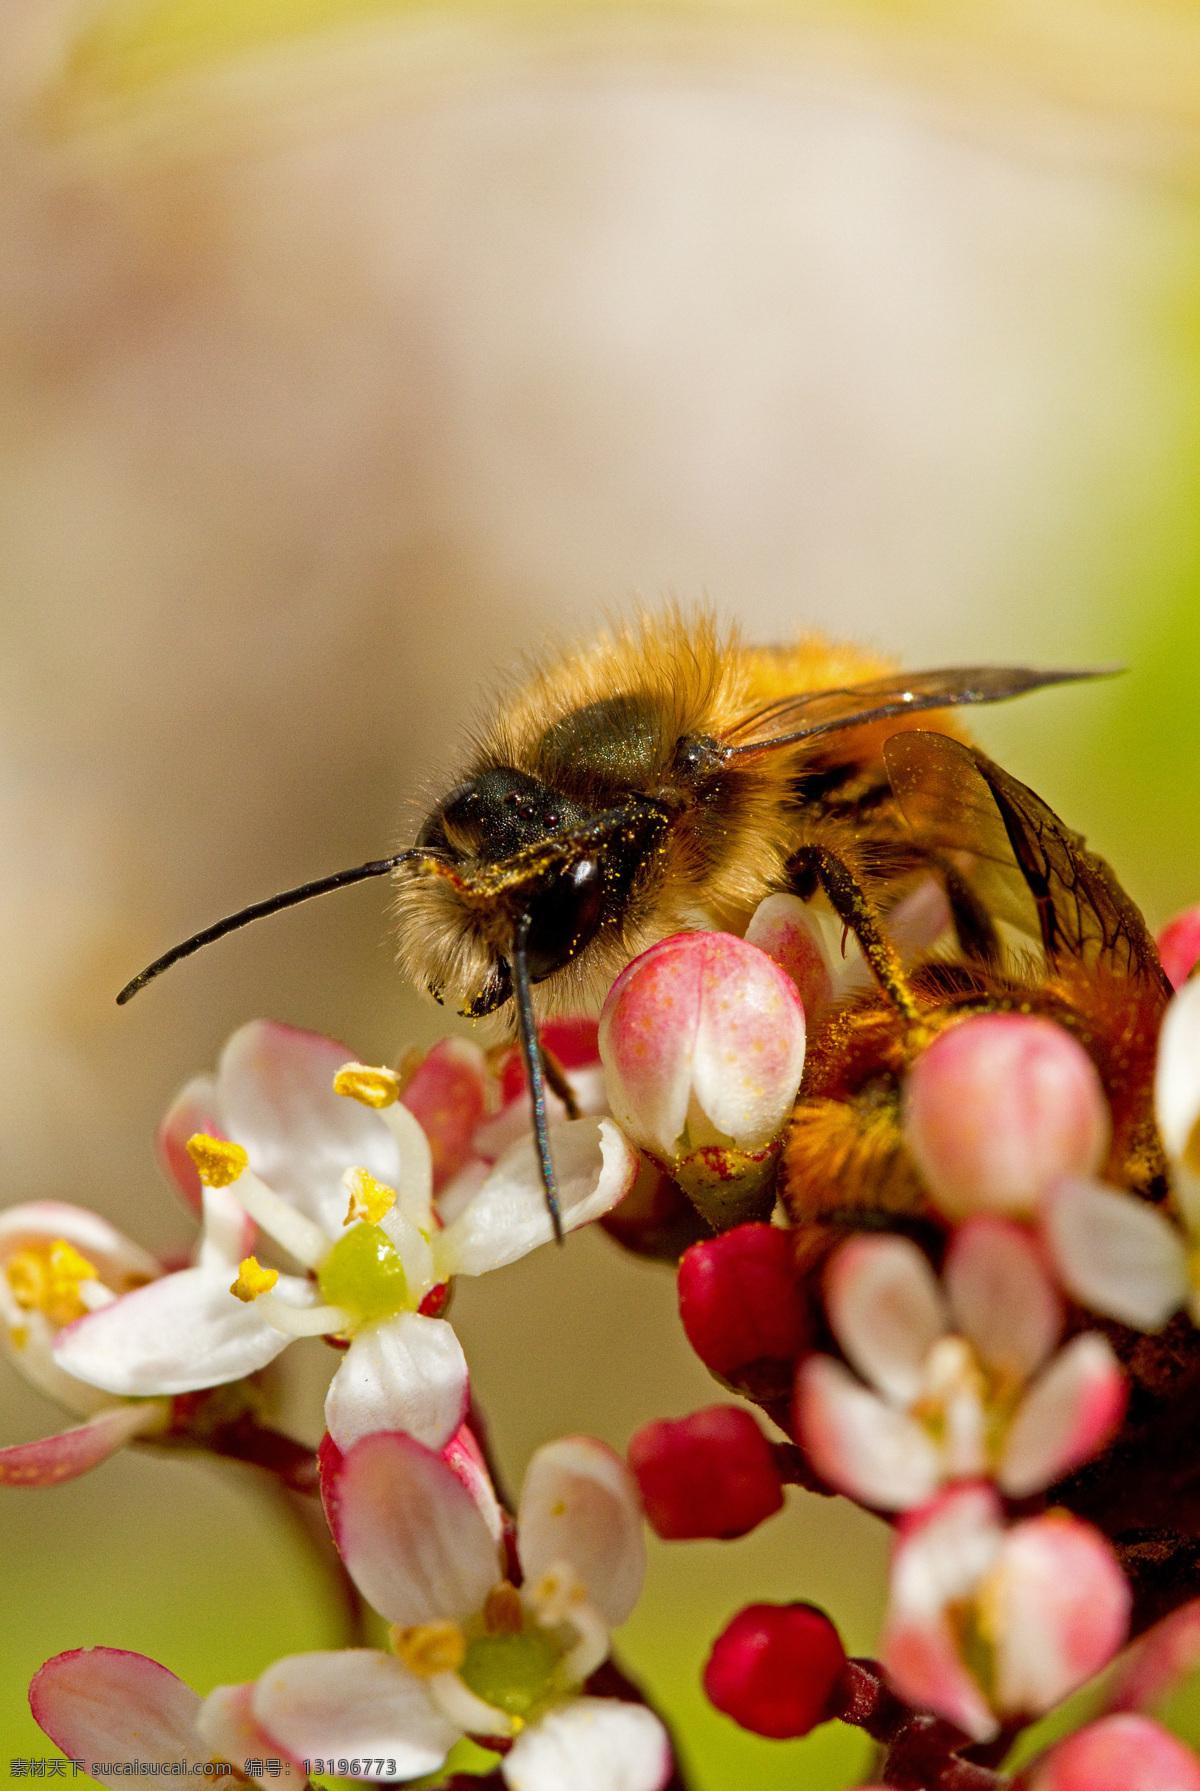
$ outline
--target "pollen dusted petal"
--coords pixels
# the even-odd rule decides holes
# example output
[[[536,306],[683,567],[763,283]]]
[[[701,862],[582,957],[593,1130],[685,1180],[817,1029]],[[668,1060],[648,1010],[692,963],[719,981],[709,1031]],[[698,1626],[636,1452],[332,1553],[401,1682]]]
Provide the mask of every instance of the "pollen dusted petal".
[[[272,1022],[255,1021],[233,1034],[222,1054],[217,1075],[218,1107],[225,1131],[247,1149],[252,1169],[274,1190],[322,1225],[330,1237],[338,1235],[347,1206],[341,1178],[347,1167],[364,1166],[379,1181],[394,1188],[400,1185],[400,1159],[395,1140],[382,1115],[334,1093],[333,1078],[350,1056],[345,1047],[332,1040]]]
[[[72,1650],[48,1660],[34,1676],[28,1693],[34,1719],[67,1758],[81,1760],[89,1773],[92,1762],[130,1759],[183,1758],[189,1765],[206,1761],[210,1756],[195,1727],[202,1700],[167,1668],[143,1655],[107,1646]]]
[[[436,1771],[461,1734],[435,1707],[422,1685],[397,1660],[377,1649],[348,1649],[288,1656],[276,1662],[257,1680],[252,1709],[259,1723],[297,1759],[319,1756],[380,1757],[397,1762],[393,1780],[406,1780]]]
[[[669,1740],[661,1721],[646,1706],[612,1699],[578,1698],[553,1710],[525,1730],[501,1762],[501,1774],[510,1791],[604,1791],[663,1791],[675,1770]]]
[[[170,1408],[166,1400],[109,1406],[84,1423],[50,1437],[0,1448],[0,1486],[48,1486],[72,1479],[96,1467],[137,1436],[162,1427],[169,1418]]]
[[[1044,1206],[1044,1233],[1057,1272],[1067,1291],[1086,1308],[1148,1332],[1160,1331],[1189,1294],[1188,1255],[1179,1232],[1158,1209],[1130,1195],[1089,1180],[1073,1177],[1058,1183]]]
[[[1062,1329],[1062,1305],[1042,1263],[1036,1243],[1027,1232],[1004,1220],[983,1216],[967,1222],[956,1231],[943,1271],[955,1324],[991,1369],[1003,1371],[1022,1381],[1029,1377],[1050,1354]]]
[[[569,1437],[544,1446],[531,1458],[522,1489],[517,1524],[519,1553],[526,1580],[533,1583],[556,1562],[568,1562],[584,1584],[589,1601],[612,1627],[622,1623],[632,1613],[642,1589],[646,1560],[641,1501],[634,1476],[617,1455],[600,1442],[586,1437]]]
[[[941,1477],[941,1460],[934,1443],[915,1420],[897,1411],[863,1386],[841,1363],[819,1354],[803,1362],[797,1379],[796,1412],[798,1429],[806,1452],[823,1479],[864,1503],[882,1510],[907,1510],[921,1505],[933,1495]]]
[[[533,1141],[528,1137],[502,1157],[466,1209],[432,1240],[436,1273],[440,1280],[455,1274],[478,1275],[520,1259],[553,1237]],[[586,1118],[552,1129],[550,1139],[564,1227],[569,1231],[598,1218],[616,1206],[634,1184],[641,1162],[613,1120]]]
[[[344,1452],[363,1436],[379,1431],[405,1431],[430,1450],[441,1450],[456,1433],[465,1416],[468,1397],[468,1369],[459,1340],[448,1322],[406,1311],[395,1318],[362,1328],[355,1336],[330,1385],[325,1404],[325,1418],[329,1433]]]
[[[804,1008],[792,979],[763,952],[728,933],[694,934],[703,947],[705,968],[691,1079],[697,1101],[716,1132],[744,1150],[762,1149],[775,1137],[792,1107],[803,1073],[806,1039]]]
[[[893,1402],[907,1404],[917,1395],[927,1353],[948,1328],[948,1315],[939,1284],[925,1255],[910,1240],[897,1236],[859,1236],[840,1247],[830,1261],[824,1284],[829,1321],[845,1355],[857,1370]]]
[[[124,1397],[183,1393],[226,1383],[265,1367],[291,1340],[268,1323],[253,1306],[230,1297],[227,1269],[192,1268],[164,1277],[75,1322],[60,1332],[53,1348],[56,1364],[79,1379]],[[310,1284],[297,1278],[280,1277],[279,1293],[296,1306],[311,1303]]]
[[[791,979],[799,992],[807,1022],[811,1023],[833,996],[834,976],[821,934],[806,905],[793,895],[779,893],[768,896],[760,903],[746,929],[745,940],[768,955]]]
[[[673,1159],[685,1127],[692,1090],[691,1065],[700,1019],[703,961],[690,944],[698,935],[678,934],[656,944],[626,967],[614,982],[604,1003],[598,1038],[613,1114],[630,1138],[663,1159]]]
[[[406,1435],[379,1432],[363,1438],[330,1471],[324,1491],[339,1551],[365,1598],[389,1621],[405,1627],[445,1620],[461,1621],[481,1609],[489,1591],[502,1576],[498,1547],[473,1498],[446,1463]]]
[[[1035,1383],[1019,1406],[1007,1436],[996,1479],[1009,1497],[1022,1498],[1049,1486],[1102,1450],[1119,1427],[1126,1407],[1128,1387],[1123,1371],[1106,1339],[1093,1332],[1073,1338]]]

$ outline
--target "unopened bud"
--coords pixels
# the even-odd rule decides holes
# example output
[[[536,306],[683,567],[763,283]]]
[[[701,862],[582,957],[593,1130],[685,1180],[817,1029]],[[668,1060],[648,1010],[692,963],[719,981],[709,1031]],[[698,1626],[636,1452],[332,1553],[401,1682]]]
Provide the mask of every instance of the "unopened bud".
[[[713,1705],[749,1731],[774,1739],[799,1738],[825,1719],[825,1711],[846,1659],[838,1632],[824,1612],[806,1603],[780,1605],[767,1603],[748,1606],[735,1617],[715,1642],[703,1675],[704,1688]]]

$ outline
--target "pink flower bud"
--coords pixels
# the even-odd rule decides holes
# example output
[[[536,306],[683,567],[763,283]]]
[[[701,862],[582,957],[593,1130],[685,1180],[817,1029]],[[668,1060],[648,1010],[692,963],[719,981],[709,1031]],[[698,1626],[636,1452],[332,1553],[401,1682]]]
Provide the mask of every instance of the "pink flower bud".
[[[1177,989],[1188,979],[1200,956],[1200,904],[1196,904],[1180,913],[1167,922],[1155,938],[1163,968],[1173,988]]]
[[[722,1229],[762,1207],[760,1192],[769,1178],[781,1128],[793,1104],[803,1068],[805,1036],[804,1010],[793,982],[764,952],[725,933],[684,933],[662,941],[628,965],[610,991],[601,1016],[599,1042],[613,1114],[631,1140],[673,1175],[714,1225]]]
[[[655,1421],[641,1428],[629,1442],[628,1462],[638,1481],[648,1521],[659,1536],[667,1540],[728,1539],[744,1535],[783,1507],[783,1490],[769,1444],[751,1414],[737,1407],[712,1406],[679,1420]]]
[[[1063,1028],[1044,1018],[1011,1014],[989,1014],[968,1019],[941,1034],[911,1069],[905,1088],[905,1140],[936,1204],[946,1216],[957,1220],[979,1210],[1017,1215],[1030,1214],[1054,1182],[1066,1175],[1092,1175],[1104,1161],[1110,1133],[1108,1108],[1098,1074],[1084,1050]]]
[[[838,1634],[830,1619],[816,1607],[803,1603],[780,1605],[763,1603],[744,1608],[715,1641],[703,1675],[704,1690],[713,1705],[748,1730],[775,1740],[802,1737],[821,1721],[846,1657]]]
[[[456,1037],[439,1040],[424,1057],[401,1097],[402,1104],[416,1117],[430,1144],[434,1192],[440,1192],[466,1162],[471,1153],[471,1140],[487,1111],[488,1075],[484,1053],[474,1043]]]
[[[1200,1759],[1186,1746],[1158,1724],[1142,1716],[1123,1714],[1106,1716],[1069,1736],[1018,1780],[1021,1791],[1200,1791]]]
[[[766,1377],[776,1382],[779,1394],[786,1398],[795,1360],[810,1345],[809,1326],[794,1267],[792,1235],[767,1223],[749,1223],[692,1246],[680,1261],[678,1275],[680,1313],[685,1332],[697,1354],[713,1373],[740,1386],[748,1369],[756,1384]]]

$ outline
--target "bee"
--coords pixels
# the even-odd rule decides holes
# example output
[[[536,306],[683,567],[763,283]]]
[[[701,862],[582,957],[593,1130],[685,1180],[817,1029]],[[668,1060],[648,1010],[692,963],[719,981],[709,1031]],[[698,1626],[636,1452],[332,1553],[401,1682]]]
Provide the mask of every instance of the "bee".
[[[545,1112],[546,1082],[566,1098],[565,1080],[539,1044],[539,1016],[595,1007],[623,966],[659,939],[689,928],[743,931],[757,904],[772,890],[824,895],[859,942],[880,984],[902,1013],[913,1005],[879,916],[914,876],[932,870],[943,879],[963,949],[986,956],[996,950],[990,918],[942,843],[916,841],[898,811],[881,753],[886,740],[933,711],[1002,700],[1094,673],[963,666],[911,674],[860,651],[808,635],[792,646],[753,647],[712,618],[668,608],[546,661],[478,728],[456,782],[430,809],[411,847],[254,903],[177,945],[134,978],[116,998],[122,1003],[169,966],[238,927],[337,888],[380,875],[394,878],[399,963],[415,982],[472,1018],[509,1010],[531,1089],[538,1160],[556,1235],[561,1232]]]

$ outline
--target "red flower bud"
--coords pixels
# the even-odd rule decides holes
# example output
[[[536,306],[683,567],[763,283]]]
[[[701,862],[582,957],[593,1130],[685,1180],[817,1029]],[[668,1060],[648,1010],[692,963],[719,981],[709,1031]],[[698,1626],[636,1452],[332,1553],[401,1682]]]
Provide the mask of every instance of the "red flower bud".
[[[766,1223],[748,1223],[692,1246],[679,1262],[678,1285],[681,1319],[689,1341],[709,1370],[732,1382],[750,1365],[781,1363],[787,1368],[780,1385],[789,1386],[793,1363],[809,1344],[808,1324],[793,1262],[791,1234]]]
[[[1187,980],[1200,957],[1200,903],[1185,910],[1168,921],[1157,935],[1156,942],[1163,968],[1173,988],[1178,989]]]
[[[712,1406],[679,1420],[655,1421],[641,1428],[629,1442],[628,1462],[638,1481],[648,1521],[659,1536],[667,1540],[731,1539],[745,1534],[783,1507],[783,1489],[769,1444],[751,1415],[737,1407]]]
[[[763,1603],[749,1606],[735,1616],[714,1645],[703,1675],[704,1690],[714,1706],[750,1731],[776,1740],[804,1736],[824,1718],[825,1710],[846,1658],[838,1633],[830,1619],[819,1608],[803,1603],[780,1605]]]

